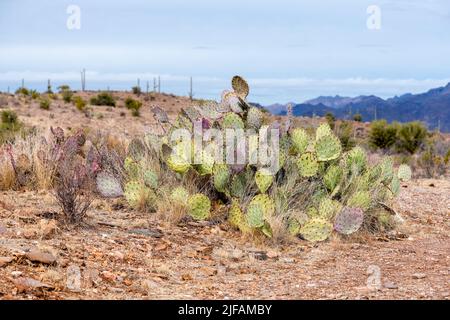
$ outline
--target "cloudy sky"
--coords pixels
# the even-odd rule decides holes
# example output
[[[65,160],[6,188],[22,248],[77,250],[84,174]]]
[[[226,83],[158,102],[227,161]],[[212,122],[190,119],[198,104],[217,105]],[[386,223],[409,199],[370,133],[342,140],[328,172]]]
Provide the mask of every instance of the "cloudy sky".
[[[450,82],[450,1],[446,0],[270,0],[163,0],[57,0],[0,0],[0,90],[15,89],[23,77],[29,87],[44,88],[49,77],[55,84],[70,83],[75,88],[79,87],[79,70],[87,68],[88,89],[120,88],[127,89],[140,78],[141,84],[161,74],[163,91],[187,94],[189,76],[194,76],[194,90],[197,97],[217,98],[234,74],[239,74],[248,79],[253,90],[251,100],[267,104],[276,102],[301,101],[320,95],[345,95],[374,94],[387,97],[408,92],[421,92]],[[67,7],[76,4],[81,10],[81,29],[73,30],[67,29]],[[367,27],[367,7],[377,5],[381,11],[381,30],[372,30]]]

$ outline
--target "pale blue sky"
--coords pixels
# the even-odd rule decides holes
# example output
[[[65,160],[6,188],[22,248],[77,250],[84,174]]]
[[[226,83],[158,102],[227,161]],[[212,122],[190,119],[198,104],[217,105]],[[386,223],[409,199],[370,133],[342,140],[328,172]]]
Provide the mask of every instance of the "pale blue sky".
[[[421,92],[433,87],[444,85],[450,81],[450,1],[446,0],[276,0],[230,0],[226,1],[214,0],[130,0],[126,1],[104,0],[0,0],[0,90],[6,90],[6,86],[17,87],[22,77],[31,86],[43,88],[49,76],[56,83],[67,82],[79,87],[79,69],[88,69],[88,88],[130,88],[139,76],[143,82],[158,74],[162,76],[163,90],[186,95],[189,75],[194,77],[196,94],[200,97],[218,97],[232,75],[240,74],[248,79],[253,89],[251,100],[263,103],[302,101],[320,95],[342,95],[375,94],[386,97],[407,92]],[[78,5],[81,9],[81,30],[66,29],[67,5]],[[381,10],[381,30],[369,30],[366,26],[368,5],[378,5]]]

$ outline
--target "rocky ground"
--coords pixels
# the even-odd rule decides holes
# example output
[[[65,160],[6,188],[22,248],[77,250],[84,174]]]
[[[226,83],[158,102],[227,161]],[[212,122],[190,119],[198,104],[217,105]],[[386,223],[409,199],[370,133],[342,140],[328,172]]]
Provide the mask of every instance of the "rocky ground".
[[[258,244],[229,229],[225,224],[214,225],[191,223],[174,226],[155,221],[150,215],[130,212],[116,204],[101,201],[95,202],[85,227],[72,229],[57,224],[54,219],[58,210],[51,196],[47,193],[19,192],[0,192],[0,299],[450,299],[450,227],[449,223],[450,205],[450,182],[442,180],[419,180],[403,185],[401,196],[397,199],[396,210],[405,218],[405,224],[396,232],[388,235],[345,239],[337,238],[315,245],[299,239],[288,245]]]

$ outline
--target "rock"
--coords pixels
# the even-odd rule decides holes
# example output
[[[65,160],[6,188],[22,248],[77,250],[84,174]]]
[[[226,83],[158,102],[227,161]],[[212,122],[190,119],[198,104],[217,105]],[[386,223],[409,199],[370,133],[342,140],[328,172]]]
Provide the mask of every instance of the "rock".
[[[186,273],[182,275],[181,278],[183,281],[189,281],[193,279],[192,275],[191,275],[187,273]]]
[[[4,226],[0,225],[0,234],[4,234],[8,231],[7,230]]]
[[[267,257],[271,259],[273,259],[278,258],[280,254],[278,254],[280,253],[274,250],[268,250],[267,253]]]
[[[416,273],[412,275],[412,278],[415,279],[421,279],[426,278],[426,274],[422,273]]]
[[[286,257],[284,258],[282,258],[281,261],[285,263],[294,263],[296,262],[294,258]]]
[[[384,285],[385,288],[390,289],[398,289],[398,286],[394,283],[390,281],[386,281]]]
[[[30,278],[21,277],[13,281],[19,293],[30,291],[37,289],[53,289],[53,287],[49,285],[43,283],[37,280]]]
[[[41,219],[39,222],[39,232],[42,239],[48,239],[50,238],[56,233],[57,229],[58,229],[56,220],[51,220]]]
[[[4,267],[5,266],[14,260],[14,258],[10,257],[0,257],[0,267]]]
[[[15,278],[16,278],[20,277],[23,273],[20,271],[15,271],[11,272],[11,275]]]
[[[54,256],[50,253],[46,253],[41,251],[37,249],[33,249],[29,252],[25,254],[26,258],[33,262],[37,262],[50,265],[56,263],[56,257]]]
[[[101,272],[100,276],[105,280],[110,282],[114,282],[116,279],[117,278],[116,275],[111,272],[107,271],[102,271],[104,272]]]
[[[112,257],[113,255],[116,259],[120,260],[124,260],[125,256],[122,252],[118,251],[114,251],[112,254]]]
[[[147,236],[155,238],[160,238],[164,235],[158,230],[140,229],[132,229],[127,232],[133,234],[134,234]]]

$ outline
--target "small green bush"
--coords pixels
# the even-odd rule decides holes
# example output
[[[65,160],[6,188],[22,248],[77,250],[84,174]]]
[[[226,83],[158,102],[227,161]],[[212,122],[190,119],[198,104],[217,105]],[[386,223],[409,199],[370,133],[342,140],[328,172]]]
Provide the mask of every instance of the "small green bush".
[[[131,88],[133,89],[132,90],[133,94],[137,95],[139,96],[142,92],[140,87],[139,86],[135,86]]]
[[[44,110],[49,110],[50,108],[50,101],[47,99],[41,99],[40,104],[40,108]]]
[[[342,121],[339,125],[337,129],[337,135],[339,139],[340,140],[344,151],[348,151],[355,147],[356,143],[356,142],[353,136],[353,126],[351,122],[347,121]]]
[[[353,120],[357,122],[362,122],[363,119],[361,114],[358,113],[353,116]]]
[[[83,111],[87,104],[85,100],[79,96],[74,96],[72,100],[76,107],[79,111]]]
[[[90,99],[90,103],[93,105],[98,106],[110,106],[114,107],[116,106],[116,102],[113,96],[107,92],[101,92],[103,93],[99,93],[97,96]]]
[[[16,113],[14,111],[10,110],[6,110],[1,112],[1,123],[7,125],[14,125],[18,124],[18,117]]]
[[[26,88],[24,87],[20,87],[22,88],[18,88],[15,92],[15,94],[21,94],[26,96],[30,95],[30,91]]]
[[[330,126],[330,127],[333,131],[335,127],[335,123],[336,119],[333,113],[329,112],[325,115],[326,120]]]
[[[58,87],[59,93],[62,93],[66,91],[71,91],[71,90],[69,85],[62,85]]]
[[[19,122],[17,114],[11,110],[5,110],[1,112],[0,133],[0,145],[4,143],[13,141],[15,136],[19,133],[22,128],[22,124]]]
[[[32,99],[35,100],[39,98],[40,96],[40,94],[35,90],[30,90],[29,92]]]
[[[412,122],[401,125],[397,133],[397,148],[399,152],[405,152],[411,154],[416,153],[424,144],[428,134],[428,131],[422,123],[415,121],[417,122]]]
[[[142,102],[138,101],[129,97],[125,100],[125,105],[127,109],[131,110],[132,115],[136,117],[139,117],[140,115],[140,109],[142,106]]]
[[[372,122],[370,127],[369,134],[369,144],[372,148],[377,149],[381,149],[386,150],[393,146],[396,142],[397,130],[397,126],[394,124],[388,124],[386,120],[380,120]]]
[[[72,102],[73,92],[69,90],[65,91],[62,92],[62,97],[64,102],[68,103]]]

